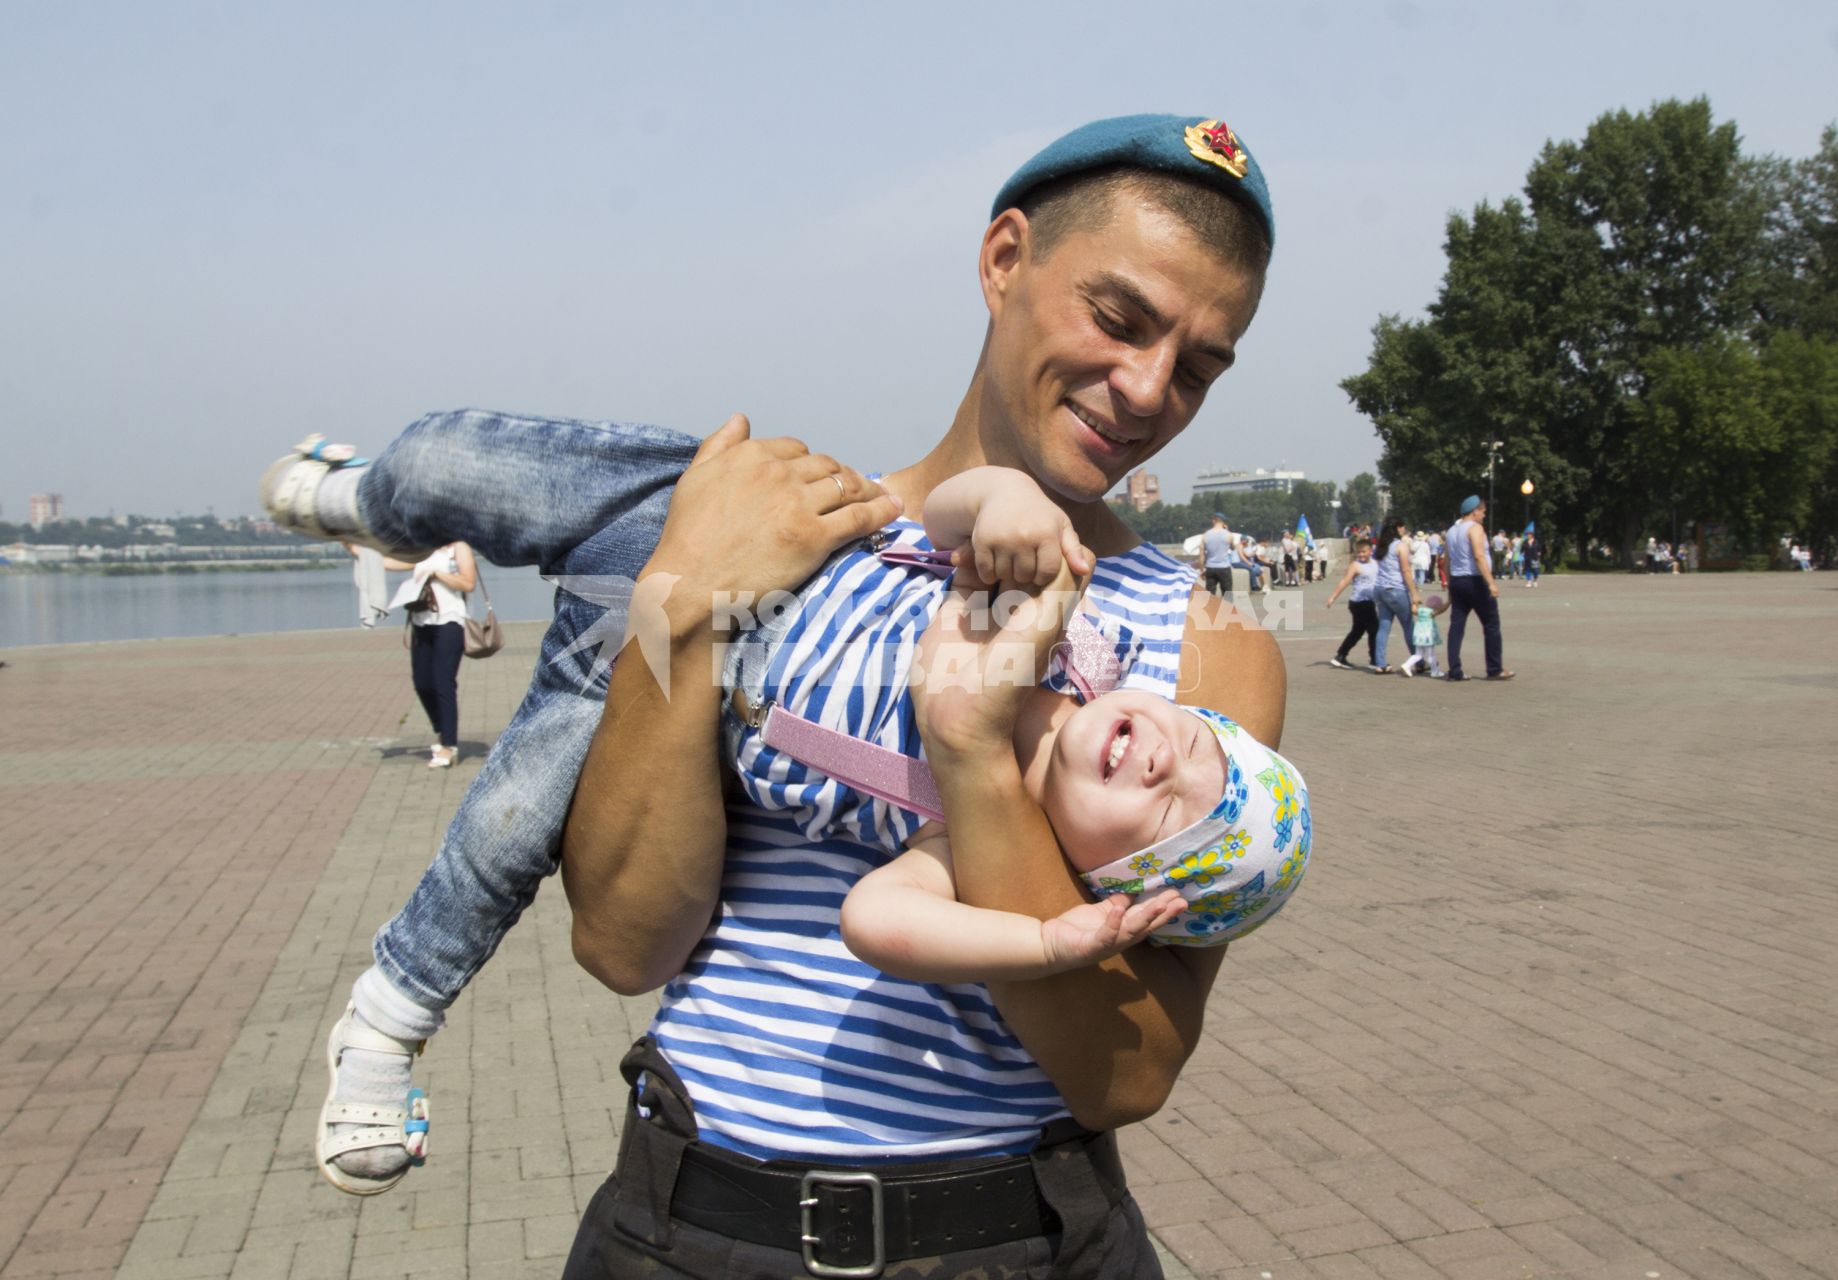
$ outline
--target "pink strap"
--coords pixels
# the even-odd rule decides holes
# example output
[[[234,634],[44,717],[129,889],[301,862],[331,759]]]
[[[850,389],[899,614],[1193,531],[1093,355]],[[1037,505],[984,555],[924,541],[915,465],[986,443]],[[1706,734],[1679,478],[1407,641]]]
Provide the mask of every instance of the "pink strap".
[[[953,553],[948,550],[927,550],[904,545],[879,550],[875,555],[884,562],[922,570],[941,577],[950,576],[953,571],[952,559]]]
[[[774,703],[769,707],[760,734],[764,745],[823,773],[835,781],[938,822],[946,820],[933,774],[924,762],[805,719]],[[1069,620],[1064,654],[1066,674],[1083,699],[1114,688],[1122,669],[1112,645],[1087,616],[1079,612]],[[896,546],[876,553],[881,560],[946,576],[951,573],[950,552]]]
[[[769,707],[761,733],[763,743],[847,786],[933,820],[944,821],[942,800],[931,772],[924,762],[809,721],[775,704]]]

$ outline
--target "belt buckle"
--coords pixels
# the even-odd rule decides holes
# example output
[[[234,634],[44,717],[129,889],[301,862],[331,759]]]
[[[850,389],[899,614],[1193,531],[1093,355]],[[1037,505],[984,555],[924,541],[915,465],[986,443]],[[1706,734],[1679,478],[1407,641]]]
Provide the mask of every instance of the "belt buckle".
[[[869,1280],[882,1274],[886,1261],[883,1216],[883,1190],[880,1178],[873,1171],[840,1171],[810,1170],[803,1175],[800,1183],[799,1222],[803,1260],[808,1274],[826,1280]],[[865,1266],[847,1267],[824,1264],[816,1257],[816,1248],[822,1238],[815,1234],[814,1211],[819,1201],[812,1191],[820,1183],[825,1184],[866,1186],[870,1189],[872,1213],[871,1218],[873,1252],[871,1262]]]

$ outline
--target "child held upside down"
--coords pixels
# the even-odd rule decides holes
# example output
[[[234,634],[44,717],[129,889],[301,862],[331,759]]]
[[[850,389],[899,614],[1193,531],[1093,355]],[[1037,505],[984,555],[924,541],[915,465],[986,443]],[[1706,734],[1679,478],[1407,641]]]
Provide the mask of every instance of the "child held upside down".
[[[1101,899],[1047,921],[958,905],[951,892],[948,831],[896,805],[806,767],[770,745],[744,714],[724,715],[727,752],[742,793],[761,808],[790,811],[808,834],[839,833],[898,857],[858,880],[843,908],[843,939],[859,956],[889,974],[936,983],[1041,975],[1097,961],[1152,935],[1161,943],[1204,944],[1241,936],[1276,913],[1302,873],[1310,840],[1306,792],[1291,767],[1218,714],[1133,688],[1076,698],[1087,676],[1064,663],[1045,691],[1018,684],[975,690],[989,723],[1011,734],[1028,789],[1048,815],[1063,849]],[[914,757],[920,753],[918,718],[908,684],[915,658],[987,657],[997,639],[1037,641],[1042,632],[976,628],[969,588],[989,582],[1027,589],[1068,581],[1066,564],[1090,565],[1064,514],[1021,472],[985,466],[938,485],[926,502],[924,531],[906,520],[887,527],[885,548],[851,547],[839,552],[800,590],[798,606],[744,635],[727,664],[731,708],[775,708]],[[425,1149],[425,1098],[402,1124],[412,1041],[402,1028],[432,1034],[443,1008],[491,953],[517,916],[501,904],[514,894],[519,910],[554,866],[553,845],[533,837],[496,849],[487,871],[449,835],[407,909],[377,937],[378,965],[363,976],[327,1047],[333,1076],[317,1139],[322,1169],[335,1186],[360,1195],[388,1189]],[[278,521],[324,534],[367,534],[350,520],[351,477],[329,489],[325,449],[312,443],[271,470],[263,490]],[[923,560],[923,538],[957,552],[962,585],[949,593],[936,571],[885,572],[903,550]],[[1137,647],[1114,618],[1104,640],[1082,623],[1085,644],[1125,680]],[[393,978],[431,956],[454,979],[437,1008]],[[656,482],[656,455],[632,472]],[[523,808],[561,794],[546,795],[515,797]]]
[[[1058,555],[1015,534],[1031,520],[1060,514],[1031,479],[1017,472],[986,468],[964,474],[934,489],[924,512],[928,535],[939,548],[962,544],[952,585],[920,640],[908,690],[921,724],[932,726],[952,700],[974,699],[981,730],[1013,744],[1028,792],[1047,815],[1062,850],[1098,899],[1048,920],[969,906],[956,899],[948,828],[929,822],[906,840],[906,852],[860,879],[842,906],[842,936],[852,952],[884,971],[918,981],[949,982],[1034,978],[1097,961],[1148,938],[1163,945],[1215,945],[1243,936],[1269,919],[1293,890],[1308,858],[1310,838],[1306,791],[1291,766],[1222,715],[1137,690],[1091,690],[1090,673],[1078,670],[1081,649],[1092,667],[1119,660],[1118,646],[1101,640],[1085,615],[1074,614],[1070,626],[1085,631],[1082,643],[1056,644],[1046,687],[990,674],[1014,669],[993,655],[1018,635],[1058,639],[1061,630],[1019,611],[1007,627],[977,625],[984,594],[1001,586],[1014,554],[1032,552],[1041,573],[1054,566],[1061,600],[1076,599]],[[1247,774],[1265,787],[1254,802]],[[993,491],[1006,485],[1012,494],[998,503]]]

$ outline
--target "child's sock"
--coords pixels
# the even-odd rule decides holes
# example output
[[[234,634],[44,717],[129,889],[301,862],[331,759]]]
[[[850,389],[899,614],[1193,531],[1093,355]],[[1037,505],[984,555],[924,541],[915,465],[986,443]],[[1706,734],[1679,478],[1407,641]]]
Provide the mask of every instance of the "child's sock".
[[[430,1038],[444,1023],[443,1013],[420,1006],[402,994],[374,966],[359,977],[352,994],[353,1017],[358,1023],[410,1045]],[[335,1101],[402,1107],[411,1084],[411,1056],[348,1047],[340,1056]],[[348,1173],[364,1177],[385,1177],[404,1167],[411,1155],[404,1147],[386,1146],[350,1152],[335,1159],[338,1167]],[[332,1125],[332,1134],[336,1136],[358,1126]]]
[[[388,1035],[407,1041],[418,1041],[430,1038],[444,1025],[444,1012],[423,1006],[405,995],[385,977],[380,969],[374,965],[360,976],[353,988],[353,1005],[370,1025]]]

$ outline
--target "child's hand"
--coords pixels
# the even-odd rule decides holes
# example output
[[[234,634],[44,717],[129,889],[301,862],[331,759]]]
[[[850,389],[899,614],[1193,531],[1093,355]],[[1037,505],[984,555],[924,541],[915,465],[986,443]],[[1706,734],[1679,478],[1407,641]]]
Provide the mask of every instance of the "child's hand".
[[[1042,939],[1048,963],[1054,972],[1090,965],[1129,948],[1178,916],[1186,904],[1180,892],[1170,889],[1153,898],[1131,904],[1123,894],[1114,894],[1094,903],[1083,903],[1042,924]]]
[[[1035,587],[1051,584],[1065,562],[1075,574],[1081,576],[1091,571],[1090,555],[1081,545],[1068,517],[1026,474],[1014,470],[1001,477],[990,492],[982,498],[967,544],[957,549],[952,562],[960,569],[972,567],[984,582],[1006,586]]]
[[[918,726],[928,754],[974,754],[992,749],[1013,759],[1012,737],[1018,713],[1036,684],[1081,595],[1064,560],[1049,586],[998,590],[980,578],[973,563],[959,569],[934,618],[921,636],[909,687]]]

